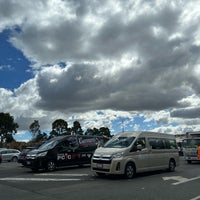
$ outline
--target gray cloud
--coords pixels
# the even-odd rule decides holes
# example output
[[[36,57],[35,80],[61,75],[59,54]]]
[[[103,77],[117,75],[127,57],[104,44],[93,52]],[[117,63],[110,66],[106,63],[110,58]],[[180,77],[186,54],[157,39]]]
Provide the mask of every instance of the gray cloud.
[[[199,102],[194,108],[190,109],[191,103],[181,101],[188,98],[192,95],[199,96],[200,92],[200,70],[199,66],[200,38],[199,22],[200,16],[196,4],[185,1],[126,1],[114,1],[110,0],[94,1],[87,0],[67,1],[58,0],[55,2],[50,0],[26,1],[10,1],[2,0],[0,4],[0,31],[8,28],[13,31],[9,41],[24,54],[32,63],[32,67],[35,74],[34,92],[38,95],[30,106],[45,112],[51,112],[80,113],[94,110],[109,109],[133,112],[172,110],[170,118],[198,118]],[[61,62],[67,65],[54,67]],[[26,89],[31,91],[31,86],[27,84]]]
[[[200,118],[200,107],[195,107],[197,108],[190,108],[178,109],[171,112],[171,117],[184,118],[192,119],[193,118]]]

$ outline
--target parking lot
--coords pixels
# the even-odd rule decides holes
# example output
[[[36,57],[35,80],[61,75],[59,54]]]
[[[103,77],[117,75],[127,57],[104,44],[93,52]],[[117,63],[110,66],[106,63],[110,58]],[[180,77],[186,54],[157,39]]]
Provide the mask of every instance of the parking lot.
[[[116,199],[123,200],[129,199],[140,200],[148,199],[146,200],[196,200],[200,199],[200,194],[199,190],[200,184],[200,163],[187,164],[181,156],[180,166],[178,166],[175,172],[160,171],[138,174],[134,179],[128,180],[121,176],[114,176],[96,177],[90,170],[90,166],[78,167],[77,166],[59,169],[53,172],[45,172],[41,171],[37,173],[33,173],[30,169],[23,167],[18,163],[10,162],[5,162],[0,164],[0,186],[1,192],[0,197],[5,200],[16,199],[14,200],[23,199],[28,199],[32,200],[39,199],[49,200],[62,199],[97,199],[95,200],[106,199],[112,200]]]

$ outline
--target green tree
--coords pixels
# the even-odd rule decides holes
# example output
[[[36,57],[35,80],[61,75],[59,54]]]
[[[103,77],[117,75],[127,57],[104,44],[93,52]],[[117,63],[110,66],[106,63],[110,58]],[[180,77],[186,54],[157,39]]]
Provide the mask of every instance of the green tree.
[[[29,127],[30,131],[32,134],[34,138],[37,137],[38,134],[40,134],[40,125],[38,120],[34,120],[34,121]]]
[[[8,113],[2,113],[4,112],[0,113],[0,147],[2,147],[3,142],[10,142],[14,140],[12,136],[12,134],[16,133],[17,132],[17,128],[19,127],[17,123],[14,122],[14,120],[13,116],[12,116]]]
[[[47,139],[48,138],[46,133],[39,133],[36,137],[34,141],[34,142],[38,143],[39,142],[46,141]]]
[[[100,134],[99,129],[95,128],[93,128],[93,135],[99,136]]]
[[[85,135],[94,135],[93,129],[89,128],[88,128],[85,133]]]
[[[68,124],[65,120],[61,119],[59,119],[55,120],[52,124],[52,130],[50,134],[50,138],[55,137],[53,136],[66,135],[71,134],[69,133]]]
[[[101,136],[105,136],[109,138],[110,137],[111,137],[110,131],[109,128],[105,127],[101,127],[99,130]]]
[[[74,121],[73,126],[71,130],[73,134],[78,135],[83,135],[83,131],[79,122],[78,121]]]

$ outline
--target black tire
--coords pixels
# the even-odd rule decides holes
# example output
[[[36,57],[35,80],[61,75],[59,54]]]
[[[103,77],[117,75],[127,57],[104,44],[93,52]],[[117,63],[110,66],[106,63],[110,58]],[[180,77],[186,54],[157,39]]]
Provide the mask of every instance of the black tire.
[[[106,175],[104,174],[106,173],[96,172],[96,174],[98,177],[102,177]]]
[[[190,164],[193,162],[191,160],[187,160],[187,163]]]
[[[174,160],[172,158],[169,162],[169,165],[168,169],[170,172],[174,172],[175,170],[176,164]]]
[[[46,171],[52,172],[50,171],[55,171],[56,167],[56,165],[54,161],[53,160],[49,160],[51,161],[48,161],[46,167]]]
[[[132,179],[136,174],[136,169],[134,164],[130,162],[128,163],[126,164],[128,165],[126,165],[124,174],[127,179]]]

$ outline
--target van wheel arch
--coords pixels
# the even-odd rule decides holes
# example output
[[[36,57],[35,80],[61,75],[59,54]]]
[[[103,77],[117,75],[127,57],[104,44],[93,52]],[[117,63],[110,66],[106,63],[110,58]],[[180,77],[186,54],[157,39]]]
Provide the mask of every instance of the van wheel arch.
[[[134,162],[130,161],[126,164],[124,174],[126,178],[131,179],[134,177],[135,177],[136,173],[136,167]]]

